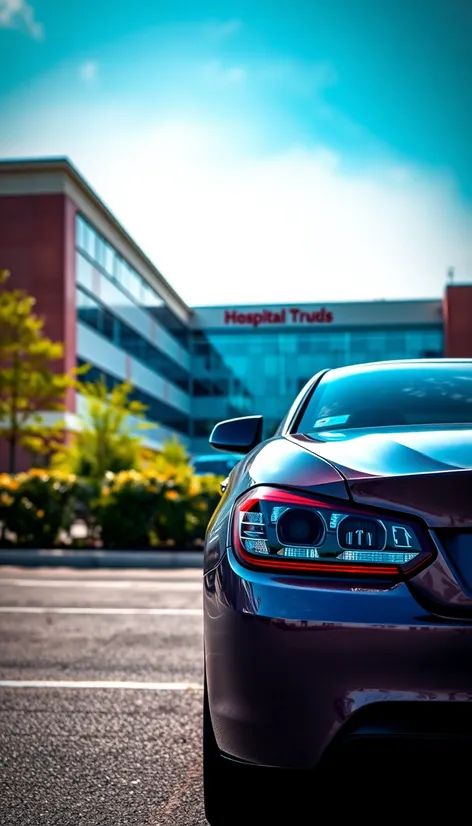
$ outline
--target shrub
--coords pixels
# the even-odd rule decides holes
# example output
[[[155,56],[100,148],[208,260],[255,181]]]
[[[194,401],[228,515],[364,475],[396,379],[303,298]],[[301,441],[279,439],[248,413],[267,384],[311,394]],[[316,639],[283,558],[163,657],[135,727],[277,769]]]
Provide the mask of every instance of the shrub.
[[[74,518],[74,502],[77,491],[77,481],[75,476],[58,472],[53,473],[40,469],[33,469],[28,472],[10,476],[5,475],[0,476],[0,517],[3,523],[2,536],[4,541],[6,532],[16,535],[16,544],[28,547],[49,548],[54,546],[58,541],[61,530],[69,531]]]
[[[201,477],[195,476],[184,447],[174,440],[165,444],[163,452],[154,458],[145,471],[127,470],[106,473],[102,482],[93,477],[81,478],[65,471],[36,469],[13,476],[0,473],[0,543],[45,548],[60,544],[62,531],[69,533],[75,519],[86,522],[88,537],[72,541],[82,546],[99,541],[106,547],[120,549],[144,548],[155,546],[186,547],[202,544],[209,519],[220,498],[220,478],[210,475]]]
[[[7,544],[6,533],[7,528],[6,525],[9,512],[15,502],[16,490],[18,486],[16,482],[15,477],[5,473],[1,473],[0,476],[0,546]]]
[[[161,486],[157,479],[151,479],[148,475],[135,471],[123,471],[116,474],[110,472],[106,474],[106,478],[99,498],[95,505],[94,512],[101,531],[101,538],[104,545],[111,548],[123,548],[144,547],[148,545],[154,517],[157,500],[160,494]]]
[[[95,509],[95,514],[101,529],[101,536],[104,546],[116,548],[146,547],[150,545],[164,545],[183,547],[203,541],[208,520],[220,497],[219,479],[215,477],[196,477],[192,475],[191,468],[183,465],[165,471],[148,470],[141,472],[127,471],[116,474],[108,473]]]
[[[193,478],[192,485],[188,491],[187,504],[187,518],[186,522],[187,532],[187,542],[198,543],[203,543],[208,523],[213,512],[217,506],[221,498],[221,490],[220,486],[223,478],[210,474]]]

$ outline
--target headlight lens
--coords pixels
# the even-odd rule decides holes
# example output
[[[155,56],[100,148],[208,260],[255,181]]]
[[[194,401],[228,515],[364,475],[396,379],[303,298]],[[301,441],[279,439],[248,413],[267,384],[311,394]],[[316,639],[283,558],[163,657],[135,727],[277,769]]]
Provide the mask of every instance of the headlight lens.
[[[252,567],[277,569],[324,574],[365,575],[396,577],[414,572],[432,559],[432,550],[421,527],[407,519],[355,508],[341,501],[333,503],[286,490],[260,486],[251,490],[236,503],[233,521],[233,545],[241,560]]]

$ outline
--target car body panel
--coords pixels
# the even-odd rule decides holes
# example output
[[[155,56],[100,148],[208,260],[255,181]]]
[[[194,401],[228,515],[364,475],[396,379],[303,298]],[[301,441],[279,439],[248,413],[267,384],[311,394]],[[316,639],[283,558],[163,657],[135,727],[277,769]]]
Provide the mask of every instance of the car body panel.
[[[289,431],[284,425],[277,436],[252,450],[231,472],[225,494],[210,523],[206,539],[204,589],[205,666],[210,711],[217,744],[225,755],[254,764],[309,769],[316,765],[363,711],[411,704],[440,709],[450,706],[472,709],[472,426],[430,426],[323,433],[319,438]],[[231,520],[237,498],[259,484],[322,496],[395,514],[402,513],[418,519],[431,551],[431,563],[403,581],[327,576],[255,569],[243,564],[232,545]],[[289,421],[298,420],[292,405]],[[304,406],[303,393],[297,403]],[[472,739],[472,725],[466,733]]]
[[[472,702],[472,626],[456,620],[441,621],[419,606],[405,582],[385,590],[356,583],[335,587],[302,577],[284,577],[243,569],[230,549],[213,572],[204,578],[205,664],[213,726],[219,749],[240,760],[263,765],[308,769],[316,766],[337,734],[356,712],[368,704],[392,702]]]
[[[446,544],[445,540],[433,533],[432,538],[438,549],[438,553],[433,563],[422,570],[409,582],[409,587],[419,604],[427,607],[429,611],[438,617],[457,618],[461,617],[472,621],[472,589],[458,566],[448,557]]]
[[[431,527],[472,527],[472,429],[462,427],[442,429],[424,428],[409,428],[371,433],[364,431],[351,433],[347,431],[335,440],[314,439],[298,434],[290,437],[292,441],[330,462],[347,481],[352,498],[358,503],[395,510],[420,516]]]
[[[342,474],[331,465],[329,461],[306,450],[302,450],[288,439],[275,437],[250,452],[237,466],[234,481],[235,486],[242,492],[256,485],[270,483],[276,486],[285,486],[319,493],[336,498],[347,499],[348,495]]]
[[[274,486],[291,487],[337,499],[348,500],[349,496],[343,476],[325,460],[316,456],[283,437],[276,437],[257,447],[239,462],[229,475],[226,485],[225,493],[209,524],[206,537],[206,550],[204,564],[205,572],[215,566],[226,550],[227,530],[227,521],[235,499],[249,489],[270,479]]]
[[[295,434],[291,437],[305,447],[335,466],[343,469],[343,476],[349,479],[376,476],[392,476],[472,469],[472,428],[463,426],[446,427],[430,426],[422,427],[412,426],[399,428],[357,429],[325,432],[315,436]]]
[[[472,471],[452,471],[447,473],[389,477],[351,481],[349,486],[353,499],[360,504],[382,507],[416,515],[422,518],[430,528],[451,527],[472,528]]]

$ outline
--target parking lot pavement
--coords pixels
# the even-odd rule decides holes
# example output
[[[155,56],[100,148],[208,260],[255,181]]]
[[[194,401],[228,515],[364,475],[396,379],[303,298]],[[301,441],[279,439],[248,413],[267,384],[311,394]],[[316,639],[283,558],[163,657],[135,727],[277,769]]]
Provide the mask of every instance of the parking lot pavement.
[[[88,571],[0,568],[0,774],[2,778],[0,801],[0,824],[7,826],[67,824],[106,825],[205,826],[203,809],[201,775],[201,708],[202,660],[201,571]]]

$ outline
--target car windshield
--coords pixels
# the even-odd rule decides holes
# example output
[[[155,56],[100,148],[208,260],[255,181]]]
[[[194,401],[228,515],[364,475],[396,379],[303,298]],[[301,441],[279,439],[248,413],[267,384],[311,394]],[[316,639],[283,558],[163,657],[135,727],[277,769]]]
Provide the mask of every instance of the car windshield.
[[[327,373],[315,390],[296,430],[306,434],[314,434],[333,430],[342,431],[347,429],[433,425],[438,424],[472,424],[472,363],[457,363],[446,363],[378,366],[340,369]]]

